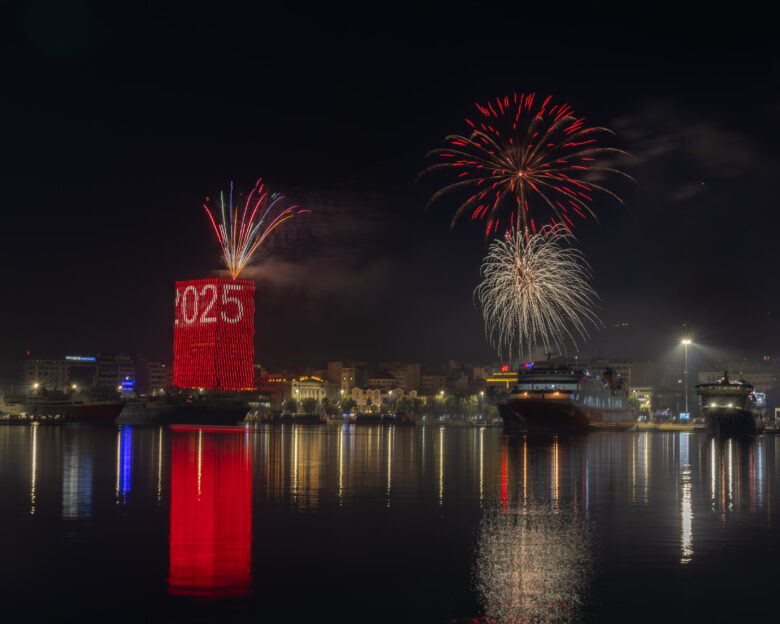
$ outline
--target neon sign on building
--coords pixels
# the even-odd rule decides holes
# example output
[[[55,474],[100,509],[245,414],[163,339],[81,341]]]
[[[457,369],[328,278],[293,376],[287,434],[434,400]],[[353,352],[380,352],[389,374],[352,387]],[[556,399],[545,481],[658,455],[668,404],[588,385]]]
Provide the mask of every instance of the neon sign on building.
[[[176,283],[174,335],[174,386],[182,388],[199,388],[229,390],[239,390],[253,387],[254,375],[254,282],[249,280],[213,279],[182,281]]]

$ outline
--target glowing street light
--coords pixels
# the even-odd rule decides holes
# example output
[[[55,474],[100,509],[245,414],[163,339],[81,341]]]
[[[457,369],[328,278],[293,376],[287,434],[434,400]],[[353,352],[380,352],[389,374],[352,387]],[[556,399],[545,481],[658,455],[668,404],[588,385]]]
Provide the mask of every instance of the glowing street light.
[[[680,341],[684,348],[684,381],[685,403],[685,411],[687,415],[689,413],[688,408],[688,348],[692,343],[691,339],[685,338]]]

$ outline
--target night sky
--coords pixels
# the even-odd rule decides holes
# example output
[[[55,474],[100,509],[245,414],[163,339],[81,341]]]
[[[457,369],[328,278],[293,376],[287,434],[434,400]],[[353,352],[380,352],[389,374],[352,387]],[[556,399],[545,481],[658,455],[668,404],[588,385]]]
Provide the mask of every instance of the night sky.
[[[248,190],[258,177],[302,207],[313,210],[275,237],[265,259],[244,276],[257,278],[256,359],[270,369],[317,364],[330,360],[494,361],[473,296],[486,246],[481,229],[466,219],[449,231],[455,201],[423,209],[437,182],[414,182],[427,154],[450,133],[463,131],[476,102],[520,91],[554,95],[592,123],[615,130],[614,143],[635,156],[625,167],[638,182],[612,184],[627,205],[600,196],[595,207],[600,221],[578,225],[579,245],[591,263],[605,327],[581,348],[586,355],[657,359],[673,348],[685,320],[700,344],[752,354],[779,352],[777,265],[778,261],[778,55],[774,21],[759,12],[715,13],[715,7],[666,10],[656,3],[582,3],[574,10],[561,3],[512,3],[513,9],[486,3],[321,5],[228,3],[195,4],[39,1],[0,4],[0,73],[3,296],[0,308],[0,377],[16,376],[27,348],[38,354],[141,352],[165,362],[171,359],[174,281],[209,276],[221,266],[218,248],[201,207],[202,198],[234,184]]]

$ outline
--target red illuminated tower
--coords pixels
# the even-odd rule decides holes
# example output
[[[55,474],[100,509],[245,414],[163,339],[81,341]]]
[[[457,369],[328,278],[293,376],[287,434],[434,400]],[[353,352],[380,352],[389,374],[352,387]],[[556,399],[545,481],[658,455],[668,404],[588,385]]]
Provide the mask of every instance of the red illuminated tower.
[[[253,281],[216,278],[177,282],[174,331],[174,386],[182,388],[204,388],[214,390],[239,390],[252,388],[254,384],[254,296],[255,286]]]

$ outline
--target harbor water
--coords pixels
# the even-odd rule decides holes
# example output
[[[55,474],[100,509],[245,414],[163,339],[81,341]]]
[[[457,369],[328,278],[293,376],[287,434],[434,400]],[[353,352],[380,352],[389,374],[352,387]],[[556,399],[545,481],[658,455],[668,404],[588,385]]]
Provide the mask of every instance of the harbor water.
[[[542,438],[504,437],[499,427],[327,425],[258,425],[242,427],[105,427],[73,425],[0,426],[0,594],[7,621],[143,622],[630,622],[725,622],[775,619],[780,538],[780,436],[716,439],[704,433],[645,431]]]

